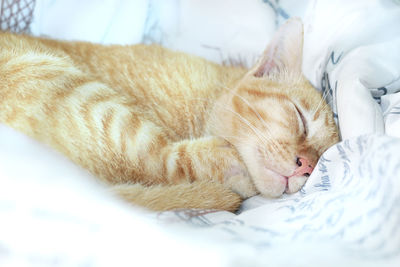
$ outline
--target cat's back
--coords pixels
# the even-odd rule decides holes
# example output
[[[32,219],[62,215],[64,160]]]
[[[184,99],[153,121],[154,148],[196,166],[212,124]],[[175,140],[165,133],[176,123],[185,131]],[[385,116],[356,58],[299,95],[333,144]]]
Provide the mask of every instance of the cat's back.
[[[240,68],[222,66],[206,60],[200,57],[168,49],[158,45],[148,45],[142,44],[122,46],[120,45],[112,45],[108,46],[77,42],[79,43],[67,43],[63,48],[73,59],[99,79],[122,92],[126,92],[130,93],[131,97],[140,97],[147,101],[149,96],[154,100],[168,96],[172,96],[175,101],[180,98],[184,98],[188,96],[192,98],[197,95],[199,97],[213,96],[219,92],[215,91],[222,86],[228,86],[242,76],[245,70]]]
[[[64,75],[71,70],[78,70],[90,77],[87,81],[93,80],[104,84],[121,94],[128,96],[129,102],[139,110],[143,115],[157,121],[168,129],[173,129],[177,123],[184,121],[189,122],[200,121],[193,130],[181,131],[180,137],[199,136],[203,131],[209,108],[215,100],[222,92],[243,75],[245,70],[240,68],[223,66],[213,63],[199,57],[180,52],[175,52],[157,45],[145,45],[141,44],[125,46],[119,45],[104,45],[82,42],[61,41],[7,33],[0,33],[0,69],[3,73],[3,79],[15,79],[21,81],[18,71],[29,66],[34,63],[35,67],[31,70],[37,72],[40,77],[44,78],[40,69],[55,69],[49,73]],[[13,74],[8,69],[12,60]]]
[[[0,36],[0,47],[2,48],[3,62],[8,59],[35,54],[42,54],[72,60],[73,64],[86,73],[122,92],[129,92],[135,97],[140,97],[142,90],[155,93],[165,92],[175,95],[185,94],[191,91],[201,92],[205,91],[208,96],[211,89],[225,85],[225,86],[241,77],[245,70],[239,68],[222,66],[208,61],[202,58],[184,53],[169,50],[158,45],[146,45],[142,44],[132,45],[104,45],[85,42],[77,42],[61,41],[14,34],[2,32]]]

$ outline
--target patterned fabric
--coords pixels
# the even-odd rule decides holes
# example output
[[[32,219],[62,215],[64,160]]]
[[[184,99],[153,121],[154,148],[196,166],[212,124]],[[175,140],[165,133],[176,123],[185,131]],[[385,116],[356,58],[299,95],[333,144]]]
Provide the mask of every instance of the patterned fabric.
[[[1,4],[0,9],[0,29],[5,31],[20,32],[28,32],[31,23],[33,18],[33,13],[35,5],[35,0],[1,0],[0,3]]]

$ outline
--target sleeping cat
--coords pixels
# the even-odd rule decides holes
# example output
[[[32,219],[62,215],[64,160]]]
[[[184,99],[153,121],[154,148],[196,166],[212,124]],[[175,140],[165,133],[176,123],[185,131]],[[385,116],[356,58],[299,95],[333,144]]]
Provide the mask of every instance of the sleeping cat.
[[[221,66],[191,55],[171,51],[155,45],[109,46],[80,42],[66,42],[5,33],[0,33],[0,121],[57,149],[104,181],[114,193],[130,202],[155,210],[182,208],[211,208],[235,211],[243,199],[260,193],[268,198],[298,191],[306,181],[321,154],[338,140],[338,134],[330,109],[321,96],[301,74],[303,34],[302,22],[293,18],[279,29],[257,64],[250,71],[240,67]]]

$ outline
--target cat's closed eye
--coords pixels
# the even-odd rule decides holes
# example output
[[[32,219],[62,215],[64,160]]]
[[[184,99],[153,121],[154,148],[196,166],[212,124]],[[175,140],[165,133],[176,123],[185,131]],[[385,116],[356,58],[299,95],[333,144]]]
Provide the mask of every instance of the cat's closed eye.
[[[307,121],[300,109],[299,109],[297,105],[295,105],[295,108],[299,118],[300,118],[302,127],[303,127],[303,132],[304,136],[307,136],[308,130],[307,128],[308,124],[307,126]]]

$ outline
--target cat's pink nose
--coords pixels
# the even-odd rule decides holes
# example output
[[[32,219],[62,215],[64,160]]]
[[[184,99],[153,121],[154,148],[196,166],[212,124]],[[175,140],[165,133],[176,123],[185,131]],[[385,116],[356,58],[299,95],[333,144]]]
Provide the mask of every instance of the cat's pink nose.
[[[292,175],[287,178],[289,178],[294,176],[298,177],[299,176],[310,176],[314,168],[310,162],[305,158],[297,158],[297,160],[296,162],[298,166],[295,170]]]

